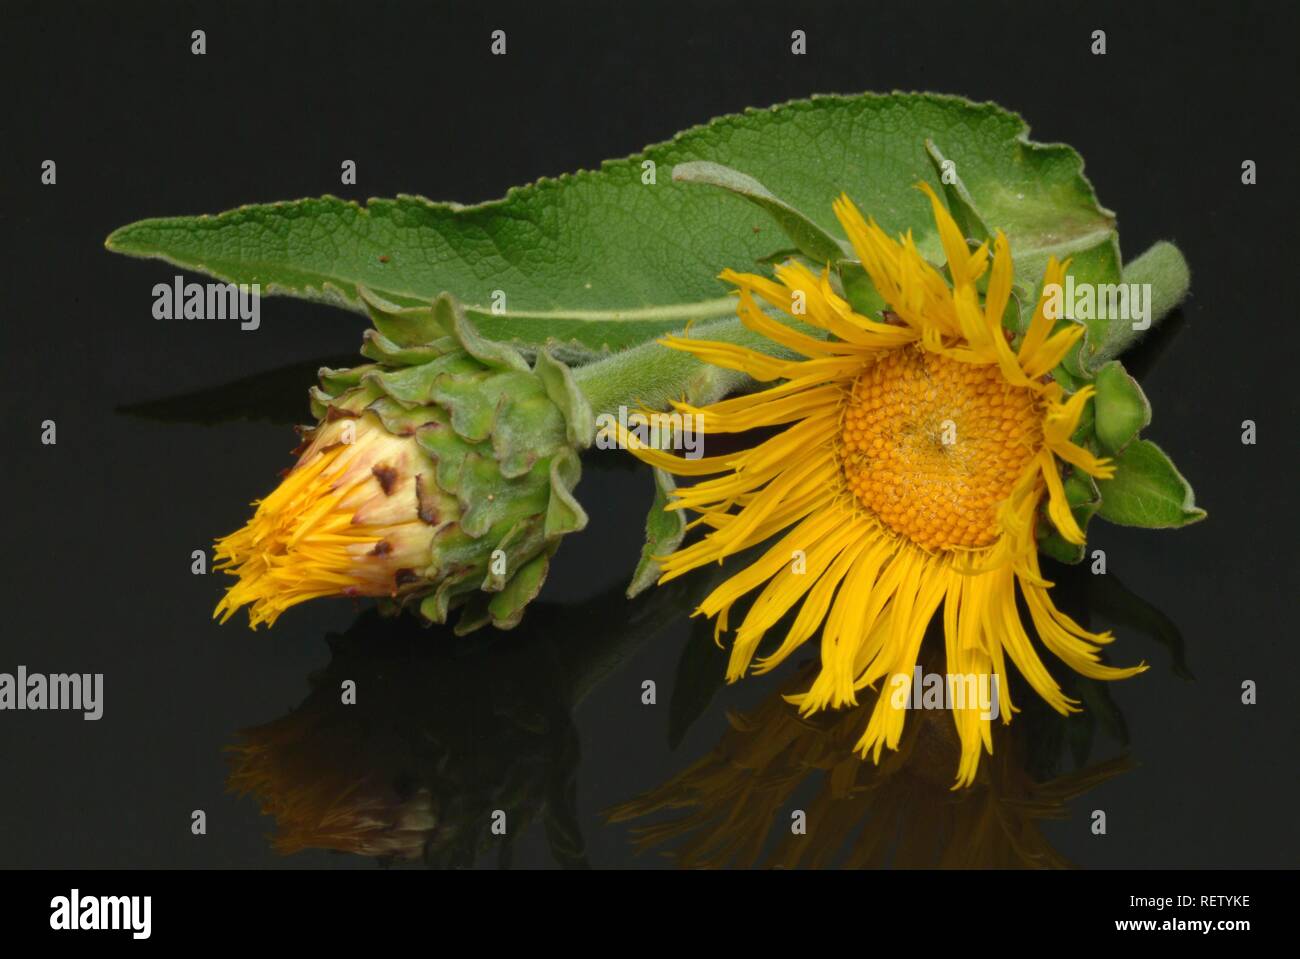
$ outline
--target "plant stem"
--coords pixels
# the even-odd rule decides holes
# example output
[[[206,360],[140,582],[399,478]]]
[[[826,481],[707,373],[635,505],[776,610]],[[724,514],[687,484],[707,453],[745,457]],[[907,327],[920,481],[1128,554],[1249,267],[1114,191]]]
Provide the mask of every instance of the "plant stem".
[[[666,409],[672,401],[684,399],[696,405],[710,404],[749,385],[751,379],[745,374],[703,363],[690,354],[651,341],[574,369],[573,375],[596,415],[604,413],[616,414],[620,405],[632,408],[644,405],[652,409]],[[700,325],[674,336],[725,342],[748,347],[773,355],[789,355],[764,337],[745,328],[736,317]]]
[[[1090,362],[1092,369],[1098,369],[1106,362],[1117,357],[1157,326],[1187,295],[1190,284],[1190,273],[1186,260],[1176,246],[1166,241],[1159,241],[1124,267],[1122,279],[1123,284],[1149,284],[1151,289],[1151,322],[1147,329],[1135,330],[1130,326],[1125,326],[1112,333],[1105,345]]]

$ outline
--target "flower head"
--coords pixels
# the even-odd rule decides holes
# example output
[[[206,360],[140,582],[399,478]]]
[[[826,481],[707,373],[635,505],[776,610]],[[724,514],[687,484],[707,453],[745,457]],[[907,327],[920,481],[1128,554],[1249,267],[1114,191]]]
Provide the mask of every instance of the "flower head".
[[[740,321],[785,351],[787,359],[733,344],[674,337],[665,344],[774,386],[703,407],[677,403],[679,411],[698,415],[707,435],[779,426],[778,434],[740,453],[687,461],[624,438],[640,459],[679,475],[713,476],[678,490],[671,508],[692,510],[709,532],[661,561],[664,581],[776,537],[765,555],[716,589],[698,609],[725,631],[733,604],[756,590],[732,644],[728,678],[771,670],[820,630],[820,671],[804,693],[790,697],[804,713],[857,704],[860,691],[884,681],[905,695],[928,623],[941,607],[948,673],[993,676],[1003,698],[1003,721],[1011,721],[1007,667],[1013,663],[1036,692],[1061,714],[1079,708],[1057,685],[1035,649],[1016,603],[1020,593],[1041,643],[1073,669],[1091,678],[1122,679],[1146,668],[1115,669],[1100,663],[1099,648],[1113,637],[1087,631],[1055,608],[1039,566],[1036,535],[1041,506],[1065,540],[1084,543],[1062,483],[1063,469],[1108,479],[1115,467],[1071,439],[1093,391],[1086,385],[1070,395],[1048,376],[1082,335],[1082,326],[1055,322],[1043,296],[1017,345],[1003,330],[1015,277],[1009,245],[1002,232],[973,251],[935,193],[922,183],[932,205],[949,277],[925,261],[909,234],[893,240],[842,196],[834,210],[887,309],[878,317],[861,316],[832,286],[828,271],[818,275],[795,261],[776,268],[776,280],[727,270],[721,276],[738,288]],[[908,696],[880,695],[856,748],[879,762],[882,749],[899,747]],[[952,710],[962,748],[957,785],[973,782],[982,746],[992,752],[990,719],[970,703]],[[764,636],[797,607],[783,642],[758,656]],[[1050,260],[1043,281],[1044,292],[1062,281],[1069,264]],[[760,304],[790,315],[794,324],[774,320]]]
[[[543,351],[532,366],[512,348],[482,340],[452,298],[443,295],[429,308],[403,310],[375,299],[370,306],[378,329],[367,331],[363,353],[375,362],[348,370],[322,370],[320,387],[312,392],[317,421],[298,462],[242,528],[216,542],[217,567],[238,578],[213,613],[224,622],[239,608],[248,606],[250,625],[272,624],[288,607],[319,597],[378,597],[394,605],[416,604],[425,620],[442,623],[454,607],[465,607],[456,629],[464,632],[490,621],[503,629],[515,625],[540,588],[561,536],[584,527],[587,516],[571,493],[581,474],[576,452],[590,442],[592,413],[567,368]]]
[[[455,518],[459,512],[454,498],[442,497],[435,507],[420,481],[433,467],[414,439],[390,434],[372,413],[355,420],[339,420],[321,425],[297,463],[274,492],[256,504],[256,512],[246,526],[216,542],[217,569],[226,569],[239,578],[219,603],[215,613],[225,623],[240,607],[248,605],[250,625],[272,624],[285,609],[309,599],[332,595],[395,597],[418,586],[418,572],[428,565],[436,524]]]

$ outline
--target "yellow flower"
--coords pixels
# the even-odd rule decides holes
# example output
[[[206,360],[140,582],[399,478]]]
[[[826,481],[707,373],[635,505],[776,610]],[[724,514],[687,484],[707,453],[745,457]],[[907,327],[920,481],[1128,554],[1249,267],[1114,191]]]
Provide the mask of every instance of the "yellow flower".
[[[719,635],[735,602],[761,587],[735,633],[727,679],[777,667],[821,628],[819,672],[807,692],[790,697],[803,713],[856,704],[859,691],[885,681],[892,695],[880,695],[856,749],[878,762],[883,747],[898,748],[923,633],[941,604],[948,674],[992,676],[1001,698],[1003,722],[1014,712],[1006,679],[1009,660],[1051,707],[1064,714],[1079,707],[1059,689],[1032,644],[1016,604],[1019,590],[1041,643],[1074,670],[1094,679],[1123,679],[1147,667],[1111,668],[1099,662],[1099,647],[1113,637],[1087,631],[1055,608],[1039,566],[1035,531],[1040,503],[1067,541],[1084,542],[1062,486],[1063,467],[1109,479],[1115,467],[1070,440],[1093,390],[1085,386],[1070,396],[1048,377],[1084,330],[1071,322],[1058,330],[1042,297],[1017,349],[1001,324],[1013,289],[1013,263],[1004,234],[973,251],[933,190],[921,183],[931,201],[951,283],[921,256],[909,233],[895,242],[842,195],[834,210],[888,310],[878,319],[860,315],[833,289],[829,277],[792,262],[776,269],[776,280],[727,270],[721,276],[736,286],[743,325],[798,356],[787,360],[734,344],[670,337],[664,344],[776,386],[704,407],[678,403],[709,435],[784,426],[780,433],[740,453],[689,460],[649,448],[628,434],[622,440],[642,460],[685,477],[720,474],[678,490],[670,508],[694,510],[708,535],[662,559],[662,583],[784,533],[761,558],[713,591],[696,613],[716,617]],[[976,703],[952,709],[962,748],[956,786],[973,782],[982,747],[992,753],[991,721]],[[756,659],[761,639],[797,605],[793,623],[779,647]],[[763,312],[760,300],[827,335],[810,335]],[[1043,288],[1063,281],[1068,264],[1050,260]],[[988,273],[983,302],[976,286]]]
[[[419,473],[426,463],[415,439],[388,433],[371,413],[357,419],[336,420],[320,426],[300,459],[276,490],[258,503],[249,524],[216,542],[216,566],[239,578],[213,612],[224,624],[241,606],[249,606],[250,625],[273,624],[282,612],[299,603],[323,596],[396,596],[417,586],[417,573],[427,567],[436,526],[420,517]]]

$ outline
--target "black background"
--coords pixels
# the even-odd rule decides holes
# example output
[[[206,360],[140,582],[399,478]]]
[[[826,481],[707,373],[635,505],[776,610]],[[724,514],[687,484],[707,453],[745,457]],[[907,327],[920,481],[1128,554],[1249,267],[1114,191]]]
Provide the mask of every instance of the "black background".
[[[1295,561],[1296,155],[1294,7],[1278,4],[596,4],[5,4],[0,72],[3,215],[3,605],[0,670],[104,672],[105,718],[94,724],[68,713],[0,713],[0,865],[373,865],[373,860],[311,851],[286,859],[270,849],[255,802],[225,794],[223,748],[240,728],[279,717],[308,693],[307,675],[330,660],[324,636],[349,629],[358,611],[341,601],[296,608],[269,634],[208,621],[222,583],[190,574],[190,552],[244,522],[248,500],[268,489],[296,441],[286,424],[260,421],[194,425],[123,413],[119,408],[218,385],[246,375],[355,351],[363,324],[356,315],[286,299],[266,300],[255,336],[230,323],[152,320],[152,286],[176,270],[107,254],[101,243],[113,228],[147,216],[215,212],[244,203],[331,193],[361,200],[404,192],[469,202],[500,196],[509,186],[625,155],[719,114],[818,93],[923,89],[995,100],[1027,117],[1036,140],[1069,142],[1081,152],[1102,203],[1118,212],[1125,255],[1173,238],[1192,264],[1192,296],[1160,338],[1161,358],[1143,380],[1156,414],[1150,432],[1192,481],[1210,520],[1178,533],[1092,527],[1115,575],[1181,626],[1195,683],[1173,676],[1164,650],[1121,635],[1116,660],[1149,659],[1154,669],[1111,690],[1127,721],[1138,768],[1099,787],[1047,832],[1063,855],[1085,865],[1293,865],[1297,858]],[[675,751],[667,745],[667,707],[689,624],[675,612],[576,708],[578,809],[590,863],[633,862],[625,828],[604,825],[599,811],[656,785],[710,748],[726,725],[725,711],[754,704],[774,687],[769,677],[721,691]],[[638,553],[649,481],[633,470],[589,469],[579,491],[593,522],[563,546],[536,619],[510,641],[551,645],[619,632],[620,606],[587,602],[620,586]],[[517,843],[516,864],[552,865],[546,839],[534,828]],[[1090,809],[1108,810],[1109,835],[1089,834]],[[489,56],[489,32],[508,31],[509,55]],[[359,186],[339,185],[341,160],[357,160]],[[659,682],[660,706],[640,705],[642,680]],[[58,421],[58,446],[40,445],[40,422]],[[807,31],[808,55],[790,55],[790,30]],[[1244,679],[1259,682],[1259,705],[1239,704]],[[190,810],[207,812],[208,835],[190,835]],[[42,160],[58,161],[58,185],[40,185]],[[207,55],[190,55],[190,30],[207,31]],[[1259,423],[1258,446],[1239,442],[1243,419]],[[1108,54],[1090,55],[1092,30],[1107,31]],[[1258,163],[1258,185],[1241,185],[1242,160]],[[291,410],[309,384],[305,379],[284,394]]]

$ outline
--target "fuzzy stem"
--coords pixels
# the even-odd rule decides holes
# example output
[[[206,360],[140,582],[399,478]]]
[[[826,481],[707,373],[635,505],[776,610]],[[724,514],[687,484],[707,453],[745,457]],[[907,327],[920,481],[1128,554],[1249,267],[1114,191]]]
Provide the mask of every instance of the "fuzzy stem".
[[[710,404],[748,385],[751,379],[745,374],[703,363],[690,354],[651,341],[575,369],[573,374],[595,414],[608,413],[615,414],[620,406],[633,407],[644,405],[652,409],[666,409],[672,401],[684,399],[696,405]],[[733,318],[704,324],[672,335],[737,344],[774,355],[789,355],[764,337],[745,328],[738,319]]]
[[[1134,330],[1130,327],[1123,327],[1111,337],[1089,364],[1097,369],[1106,362],[1117,357],[1157,326],[1187,295],[1190,284],[1190,273],[1186,260],[1176,246],[1166,241],[1159,241],[1124,267],[1122,279],[1124,284],[1151,284],[1151,322],[1147,330]]]

